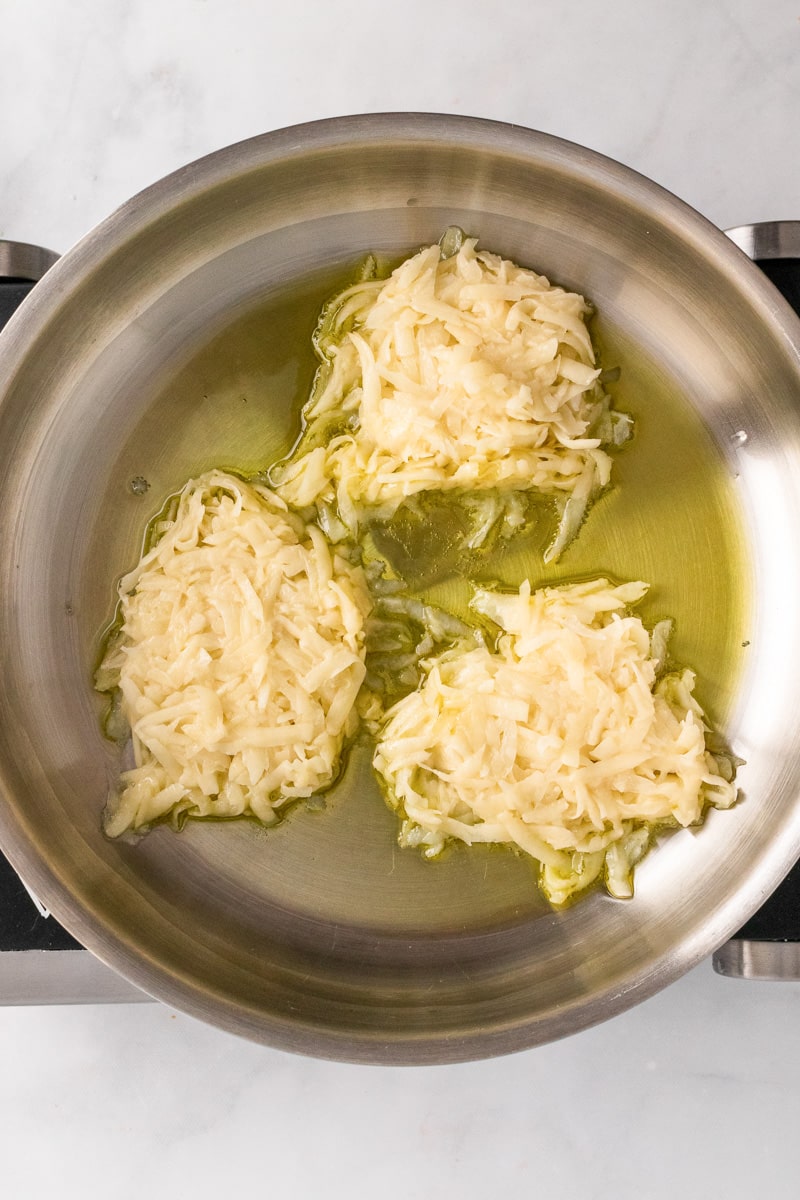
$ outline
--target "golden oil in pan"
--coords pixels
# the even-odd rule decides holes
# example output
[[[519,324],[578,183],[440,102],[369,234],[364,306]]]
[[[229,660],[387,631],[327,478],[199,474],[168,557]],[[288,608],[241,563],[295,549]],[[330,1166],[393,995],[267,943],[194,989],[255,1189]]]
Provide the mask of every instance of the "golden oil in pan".
[[[642,579],[652,586],[639,611],[648,626],[664,616],[674,618],[673,660],[698,672],[697,697],[723,735],[745,652],[747,606],[741,583],[748,575],[740,520],[729,471],[698,415],[656,367],[600,321],[593,330],[606,367],[620,366],[621,379],[610,387],[617,407],[634,415],[635,435],[615,456],[611,489],[593,506],[577,539],[556,564],[544,565],[541,554],[554,535],[555,516],[544,504],[535,527],[476,562],[475,582],[514,586],[527,577],[535,588],[604,574],[615,581]],[[351,752],[342,776],[320,804],[295,806],[278,826],[263,831],[250,821],[188,825],[178,838],[192,838],[192,851],[208,858],[210,868],[295,911],[330,921],[425,933],[495,927],[547,909],[535,885],[535,866],[526,856],[491,847],[454,847],[435,863],[425,862],[417,852],[397,848],[397,820],[385,805],[370,768],[371,747],[364,738]],[[344,272],[313,279],[235,321],[187,363],[160,393],[120,458],[118,479],[147,475],[149,513],[140,496],[120,493],[110,504],[142,538],[148,517],[191,476],[217,466],[247,474],[259,471],[288,452],[300,430],[300,412],[317,366],[310,339],[321,304],[342,284]],[[451,577],[425,589],[422,596],[463,614],[472,585]],[[131,542],[120,570],[132,566],[139,551]]]
[[[663,373],[613,330],[604,329],[601,314],[592,331],[605,367],[621,367],[620,380],[609,386],[617,408],[634,415],[634,438],[614,456],[611,488],[593,506],[579,534],[556,564],[543,564],[543,553],[555,533],[555,516],[548,504],[541,505],[535,528],[471,564],[474,581],[514,586],[527,577],[535,587],[602,575],[617,581],[642,579],[652,586],[639,611],[648,624],[667,615],[676,621],[671,647],[675,663],[692,666],[698,673],[698,697],[715,722],[724,721],[734,693],[746,633],[747,599],[741,585],[747,574],[741,525],[729,471],[699,416]],[[247,474],[260,471],[288,452],[300,431],[300,413],[317,365],[310,337],[323,302],[342,285],[347,273],[341,271],[311,280],[240,318],[193,357],[155,400],[120,464],[118,478],[145,476],[150,486],[145,504],[135,495],[127,503],[142,528],[166,498],[193,475],[217,466]],[[451,578],[424,589],[420,594],[463,615],[471,591],[466,581]],[[427,548],[432,561],[442,559],[439,538]],[[418,564],[419,578],[427,576],[424,544]]]
[[[473,563],[472,579],[479,584],[514,587],[527,578],[533,587],[550,586],[601,576],[616,582],[642,580],[651,586],[637,612],[650,628],[663,617],[675,622],[669,653],[673,666],[689,666],[698,673],[696,696],[715,726],[724,722],[733,701],[745,650],[748,601],[742,582],[748,578],[745,543],[730,471],[698,414],[654,365],[624,339],[594,328],[593,333],[605,366],[621,365],[620,380],[609,387],[616,408],[634,416],[634,438],[613,454],[612,484],[589,511],[581,531],[556,563],[545,564],[543,554],[555,535],[557,522],[554,506],[545,502],[535,506],[533,527]],[[465,616],[471,586],[450,578],[425,591],[428,599]]]

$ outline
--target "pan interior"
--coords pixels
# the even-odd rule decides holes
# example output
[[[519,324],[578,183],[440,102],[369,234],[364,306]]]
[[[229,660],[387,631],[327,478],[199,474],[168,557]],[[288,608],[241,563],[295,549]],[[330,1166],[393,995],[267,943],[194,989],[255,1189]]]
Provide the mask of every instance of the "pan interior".
[[[178,835],[161,829],[125,853],[128,865],[147,880],[163,880],[159,904],[179,885],[192,909],[209,929],[232,907],[253,938],[274,928],[278,911],[291,936],[321,951],[332,937],[377,957],[377,942],[405,937],[440,940],[444,961],[459,959],[458,939],[481,931],[502,934],[541,919],[551,928],[559,926],[536,889],[534,865],[525,856],[497,848],[454,846],[435,864],[397,846],[397,822],[384,803],[370,767],[371,747],[365,737],[353,748],[345,774],[320,804],[298,803],[278,827],[265,831],[250,821],[191,823]],[[553,533],[553,515],[544,511],[533,532],[487,557],[476,579],[516,586],[526,577],[538,587],[601,574],[616,580],[645,579],[652,587],[641,611],[650,625],[665,615],[675,618],[674,657],[698,670],[700,696],[714,722],[723,725],[734,701],[744,653],[747,607],[740,583],[746,568],[742,530],[730,471],[698,415],[667,376],[599,315],[594,325],[605,365],[622,365],[620,382],[612,385],[618,406],[636,416],[636,441],[615,457],[614,486],[595,506],[580,537],[556,565],[545,566],[541,554]],[[154,395],[113,464],[88,555],[93,567],[88,630],[101,631],[112,609],[110,583],[135,562],[147,521],[188,477],[218,465],[248,473],[261,470],[291,447],[316,364],[310,336],[322,302],[347,279],[349,263],[304,280],[255,305],[194,353]],[[418,593],[454,611],[462,611],[469,586],[463,578],[446,576]]]
[[[615,1012],[691,965],[757,907],[765,881],[776,882],[800,837],[796,662],[800,636],[787,611],[800,583],[792,533],[800,519],[800,432],[795,404],[799,372],[787,340],[765,317],[767,300],[735,272],[703,225],[655,189],[532,137],[523,144],[469,130],[463,146],[436,138],[318,150],[277,163],[257,144],[197,177],[110,232],[57,268],[49,292],[4,333],[8,365],[0,414],[0,622],[5,668],[0,680],[3,849],[56,914],[86,945],[156,995],[232,1030],[289,1048],[376,1062],[464,1059],[547,1040]],[[597,307],[595,330],[605,367],[621,367],[615,402],[636,417],[636,438],[615,458],[614,488],[595,505],[577,541],[551,570],[541,564],[548,522],[482,566],[484,578],[541,585],[600,574],[649,582],[644,619],[675,618],[674,658],[697,669],[700,701],[743,758],[741,805],[659,845],[638,870],[636,900],[616,903],[598,892],[562,912],[551,912],[538,896],[531,862],[506,850],[454,848],[434,864],[396,846],[396,824],[372,779],[369,745],[358,744],[323,806],[298,804],[275,829],[244,822],[189,824],[179,835],[160,828],[137,842],[107,842],[100,830],[100,811],[119,768],[117,751],[99,733],[102,702],[90,685],[101,637],[113,611],[115,582],[137,559],[147,521],[187,478],[212,466],[255,471],[290,448],[315,366],[309,338],[320,306],[368,249],[393,258],[437,239],[448,224],[458,224],[490,248],[587,295]],[[463,604],[463,582],[444,578],[428,594],[446,607]]]

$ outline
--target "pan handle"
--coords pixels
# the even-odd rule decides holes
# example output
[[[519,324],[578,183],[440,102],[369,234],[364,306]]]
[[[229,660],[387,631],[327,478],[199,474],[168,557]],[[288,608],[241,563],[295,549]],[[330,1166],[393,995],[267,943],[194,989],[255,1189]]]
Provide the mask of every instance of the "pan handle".
[[[720,974],[734,978],[777,980],[800,980],[800,863],[798,863],[762,907],[739,932],[713,955],[713,968]],[[778,221],[737,227],[726,231],[727,235],[760,267],[800,316],[800,221]]]
[[[54,252],[39,246],[19,242],[0,240],[0,329],[4,326],[35,285],[60,256]]]

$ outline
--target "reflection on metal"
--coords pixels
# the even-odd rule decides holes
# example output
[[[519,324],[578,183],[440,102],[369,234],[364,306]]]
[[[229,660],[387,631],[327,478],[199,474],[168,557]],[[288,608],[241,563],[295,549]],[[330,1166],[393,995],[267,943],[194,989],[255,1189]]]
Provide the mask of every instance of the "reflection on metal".
[[[778,942],[732,939],[715,952],[712,959],[714,969],[718,974],[732,978],[775,981],[797,981],[800,977],[800,942]]]
[[[762,260],[793,258],[800,258],[800,221],[773,221],[739,226],[725,231],[728,237],[753,260]]]
[[[149,996],[99,961],[95,956],[84,950],[40,951],[38,950],[5,952],[0,959],[0,1004],[14,1006],[62,1004],[146,1002],[152,1000]]]
[[[0,240],[0,279],[14,279],[35,282],[39,281],[50,267],[58,260],[59,255],[52,251],[35,245],[11,241]]]
[[[777,981],[800,980],[800,943],[789,941],[765,941],[735,937],[713,954],[712,964],[716,972],[726,977]],[[752,259],[760,263],[788,259],[800,259],[800,221],[773,221],[740,226],[726,231],[727,236]]]

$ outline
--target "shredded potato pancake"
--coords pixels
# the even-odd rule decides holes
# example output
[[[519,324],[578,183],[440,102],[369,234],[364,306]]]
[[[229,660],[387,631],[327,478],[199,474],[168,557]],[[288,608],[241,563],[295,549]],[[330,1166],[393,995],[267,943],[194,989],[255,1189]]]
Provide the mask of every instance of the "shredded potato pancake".
[[[632,867],[645,851],[655,828],[667,825],[689,826],[699,821],[707,804],[728,807],[736,794],[725,765],[706,751],[704,717],[692,694],[694,675],[689,671],[658,678],[664,635],[663,625],[652,639],[639,618],[626,612],[648,589],[642,582],[615,586],[603,580],[531,592],[526,583],[516,595],[477,591],[473,606],[502,630],[494,650],[483,644],[464,644],[427,661],[420,686],[388,711],[373,760],[392,804],[405,816],[402,841],[438,854],[448,840],[515,844],[540,862],[542,887],[551,902],[561,903],[604,873],[608,890],[618,897],[632,894]]]
[[[105,816],[105,829],[112,837],[171,815],[228,817],[249,813],[268,823],[285,801],[310,795],[331,784],[337,772],[344,738],[355,730],[354,703],[364,676],[364,623],[370,604],[361,572],[332,553],[318,528],[306,526],[267,488],[249,485],[228,474],[216,470],[187,484],[179,496],[174,518],[166,522],[155,545],[119,584],[120,624],[97,675],[100,690],[119,689],[120,714],[131,730],[136,767],[123,773],[119,792],[110,799]]]
[[[610,480],[611,460],[602,445],[622,443],[630,434],[630,418],[613,410],[602,387],[586,320],[590,310],[583,297],[550,284],[546,278],[476,247],[476,240],[458,238],[459,248],[448,256],[436,244],[407,259],[386,281],[368,279],[343,292],[325,308],[315,343],[323,363],[304,414],[307,429],[292,459],[272,474],[279,491],[292,505],[332,511],[352,534],[364,509],[390,516],[404,499],[423,491],[537,491],[558,498],[562,523],[546,558],[556,557],[578,529],[590,500]]]
[[[310,797],[336,782],[346,743],[359,732],[372,738],[373,766],[389,803],[401,818],[400,842],[435,858],[451,840],[509,845],[537,860],[541,891],[558,906],[600,880],[615,898],[633,895],[633,870],[660,830],[699,824],[708,807],[735,803],[735,758],[716,752],[695,696],[692,670],[666,670],[670,620],[649,631],[631,609],[646,595],[648,584],[591,581],[510,593],[484,589],[457,595],[452,612],[439,608],[433,586],[452,577],[473,587],[496,544],[534,527],[545,495],[560,521],[543,560],[554,562],[576,535],[589,506],[611,479],[613,450],[631,437],[631,417],[612,408],[587,325],[592,309],[583,297],[485,250],[454,227],[382,279],[371,256],[357,281],[324,306],[313,339],[319,363],[294,451],[268,470],[272,489],[216,470],[188,482],[157,523],[139,565],[119,583],[119,610],[95,683],[113,695],[105,731],[126,746],[126,766],[103,814],[110,837],[189,817],[252,816],[269,825],[290,800]]]

